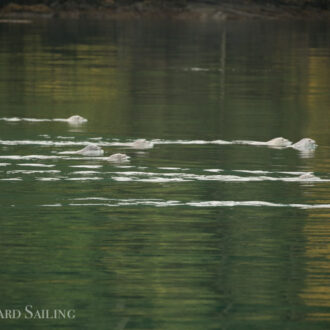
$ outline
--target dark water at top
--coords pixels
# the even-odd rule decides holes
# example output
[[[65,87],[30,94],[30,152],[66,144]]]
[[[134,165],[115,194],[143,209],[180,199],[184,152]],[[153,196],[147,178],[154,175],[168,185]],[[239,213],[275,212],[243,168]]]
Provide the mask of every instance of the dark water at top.
[[[0,291],[0,310],[33,306],[33,310],[76,309],[76,320],[33,319],[0,320],[0,329],[328,329],[330,319],[330,157],[329,111],[330,107],[330,24],[323,22],[231,22],[220,24],[155,20],[146,21],[49,21],[23,25],[0,24]],[[314,152],[303,152],[290,148],[273,148],[263,145],[252,145],[256,141],[267,141],[280,135],[294,142],[306,137],[316,140],[318,147]],[[100,144],[106,154],[102,157],[88,157],[63,152],[79,150],[91,142]],[[105,157],[118,152],[131,156],[129,164],[110,164]],[[138,138],[153,140],[154,148],[146,150],[131,149],[131,142]],[[86,125],[71,125],[53,118],[64,119],[76,113],[88,119]],[[315,176],[307,181],[299,176],[310,172]],[[252,144],[236,144],[233,140],[248,140]]]

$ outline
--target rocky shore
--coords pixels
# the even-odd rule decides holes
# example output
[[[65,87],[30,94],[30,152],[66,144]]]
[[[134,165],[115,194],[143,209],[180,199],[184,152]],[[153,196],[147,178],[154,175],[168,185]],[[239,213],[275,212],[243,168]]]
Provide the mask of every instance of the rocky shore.
[[[107,0],[97,5],[82,1],[78,3],[69,0],[69,1],[62,3],[55,1],[48,5],[44,4],[22,5],[23,4],[10,3],[0,8],[0,23],[28,23],[28,19],[37,18],[70,18],[74,19],[85,18],[128,18],[151,17],[166,17],[184,19],[213,20],[260,19],[330,19],[330,10],[310,6],[304,7],[281,5],[256,3],[243,1],[231,2],[194,2],[190,3],[170,2],[154,2],[148,1],[117,5],[113,0]]]

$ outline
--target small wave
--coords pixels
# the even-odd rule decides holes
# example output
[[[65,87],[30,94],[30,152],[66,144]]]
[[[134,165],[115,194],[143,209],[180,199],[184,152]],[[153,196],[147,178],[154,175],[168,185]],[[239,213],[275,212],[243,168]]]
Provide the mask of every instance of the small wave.
[[[152,143],[157,144],[172,144],[191,145],[195,145],[214,144],[231,144],[232,142],[221,140],[214,140],[210,141],[206,140],[166,140],[154,139],[156,140],[151,140]]]
[[[11,163],[0,163],[0,166],[3,167],[11,165]]]
[[[39,140],[0,140],[0,145],[31,145],[50,146],[60,147],[65,146],[86,146],[90,143],[86,142],[82,142],[66,141],[59,141]]]
[[[72,165],[69,167],[76,168],[87,168],[94,169],[101,168],[104,166],[100,165]]]
[[[112,199],[101,197],[85,197],[83,198],[73,198],[72,200],[84,201],[85,200],[95,200],[110,201],[115,200],[117,199]]]
[[[71,181],[84,181],[97,180],[101,180],[104,178],[98,177],[76,177],[74,178],[66,178],[66,180]]]
[[[4,118],[0,118],[0,120],[11,122],[17,122],[21,121],[21,119],[17,117],[12,117],[10,118],[6,117],[2,117]]]
[[[317,208],[330,208],[330,204],[285,204],[275,203],[260,201],[208,201],[204,202],[189,202],[185,204],[187,205],[197,207],[230,207],[241,206],[262,207],[288,207],[304,209]]]
[[[41,181],[58,181],[62,179],[58,177],[57,177],[37,177],[36,180]]]
[[[91,160],[95,161],[95,160],[99,161],[100,160],[106,160],[109,158],[107,157],[101,157],[91,156],[75,157],[62,156],[58,156],[59,159],[70,160],[83,160],[81,161]]]
[[[11,117],[2,117],[0,120],[11,122],[27,121],[28,122],[49,122],[53,120],[51,119],[47,119],[31,118],[27,118]]]
[[[11,174],[37,174],[52,173],[59,173],[62,171],[56,170],[13,170],[6,173]]]
[[[173,182],[196,181],[212,181],[235,182],[248,182],[271,181],[296,182],[306,182],[307,180],[303,178],[295,176],[296,177],[282,177],[260,176],[248,176],[226,175],[200,175],[189,173],[164,173],[129,171],[122,171],[120,172],[107,172],[117,175],[117,177],[113,177],[114,180],[119,181],[126,181],[149,182]],[[330,179],[323,179],[316,177],[312,177],[308,179],[308,182],[330,182]]]
[[[22,181],[22,178],[18,177],[14,177],[16,178],[4,178],[0,179],[2,181]]]
[[[234,170],[234,172],[250,173],[253,174],[267,174],[272,173],[274,172],[259,170]]]
[[[123,168],[124,169],[128,168],[132,168],[135,166],[125,165],[116,165],[117,168]]]
[[[207,72],[211,70],[209,68],[197,67],[191,67],[189,68],[185,68],[184,71],[200,72]]]
[[[263,146],[263,145],[267,146],[267,142],[258,141],[242,140],[233,140],[232,143],[235,144],[253,145],[258,146]]]
[[[62,136],[57,136],[57,139],[70,140],[74,140],[75,138],[76,137],[72,137],[68,136],[70,137]]]
[[[74,174],[78,174],[85,175],[96,174],[100,174],[100,172],[98,171],[92,171],[86,170],[88,171],[75,171],[71,173]]]
[[[44,155],[24,155],[26,156],[18,155],[2,155],[4,156],[0,156],[0,159],[20,160],[32,160],[36,159],[41,160],[58,159],[69,160],[85,160],[83,161],[90,160],[107,160],[107,157],[86,157],[88,156],[82,157],[69,157],[56,155],[52,156]]]
[[[100,141],[104,138],[100,137],[92,137],[94,138],[89,138],[89,140],[96,141]]]
[[[174,182],[180,182],[191,181],[181,178],[165,178],[161,177],[145,178],[124,177],[119,176],[117,177],[113,177],[112,179],[116,181],[124,181],[129,182],[127,181],[144,182],[161,183]]]
[[[17,117],[2,117],[0,120],[10,122],[18,122],[22,121],[29,122],[63,122],[70,123],[70,122],[69,118],[51,118],[53,119],[47,118],[35,118]]]
[[[3,155],[5,156],[0,156],[0,159],[4,159],[21,160],[25,160],[40,159],[44,159],[42,160],[49,159],[57,159],[62,158],[57,156],[39,155],[27,155],[23,156],[19,155]]]
[[[222,169],[205,169],[203,170],[207,172],[211,172],[215,173],[223,171]]]
[[[69,206],[80,206],[78,207],[83,206],[105,206],[118,207],[118,205],[103,203],[86,203],[82,204],[78,203],[70,203]]]
[[[22,164],[17,164],[18,166],[31,167],[45,167],[49,168],[51,167],[55,167],[55,165],[36,163],[20,163]]]
[[[127,177],[113,177],[112,179],[116,181],[126,182],[133,181],[135,181],[131,178]]]

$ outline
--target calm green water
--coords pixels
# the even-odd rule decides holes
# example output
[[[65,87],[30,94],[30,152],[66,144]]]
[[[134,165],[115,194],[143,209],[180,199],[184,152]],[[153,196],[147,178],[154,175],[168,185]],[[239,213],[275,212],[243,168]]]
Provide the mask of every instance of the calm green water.
[[[30,24],[0,24],[0,265],[0,309],[23,309],[30,304],[34,310],[75,309],[76,319],[0,319],[0,329],[277,329],[328,329],[330,318],[330,132],[329,127],[330,91],[330,24],[319,22],[232,22],[218,24],[177,21],[49,21]],[[294,142],[306,136],[317,141],[318,147],[315,152],[300,152],[292,148],[278,149],[260,145],[253,145],[253,141],[267,141],[280,135]],[[90,142],[97,143],[104,149],[104,157],[86,157],[76,154],[62,153],[81,149]],[[138,151],[129,145],[139,137],[155,142],[153,149]],[[129,163],[116,165],[108,162],[105,157],[118,152],[131,156]],[[88,119],[86,124],[73,126],[53,118],[65,119],[76,113]],[[315,178],[307,181],[299,177],[306,172],[313,172]],[[234,144],[233,140],[248,140],[251,144]]]

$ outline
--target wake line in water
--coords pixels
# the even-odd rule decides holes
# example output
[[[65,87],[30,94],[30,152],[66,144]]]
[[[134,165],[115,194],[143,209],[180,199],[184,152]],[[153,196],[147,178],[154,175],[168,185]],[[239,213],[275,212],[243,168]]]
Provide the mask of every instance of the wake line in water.
[[[89,181],[104,181],[110,179],[119,182],[129,182],[152,183],[174,183],[185,182],[208,181],[226,182],[230,183],[239,182],[256,182],[271,181],[294,182],[304,184],[308,184],[323,183],[330,182],[330,180],[326,179],[308,179],[310,180],[295,178],[250,178],[252,177],[246,178],[241,177],[231,178],[226,177],[218,178],[199,178],[197,177],[188,179],[177,177],[170,178],[162,177],[152,177],[140,178],[124,176],[107,177],[97,176],[88,176],[91,175],[103,174],[96,171],[78,171],[71,174],[80,176],[70,177],[65,176],[57,177],[53,177],[54,181],[64,180],[69,181],[82,181],[80,182]],[[8,171],[7,174],[21,174],[25,175],[32,174],[57,174],[62,171],[41,171],[15,170],[13,171]],[[36,180],[45,180],[52,181],[51,177],[47,178],[35,177]],[[13,178],[5,178],[0,180],[10,180]]]
[[[72,141],[63,141],[41,140],[0,140],[0,145],[30,145],[53,146],[59,146],[57,147],[66,146],[85,146],[91,144],[91,141],[82,141],[78,142]],[[202,140],[161,140],[155,139],[157,140],[151,140],[152,144],[167,145],[173,144],[192,145],[217,144],[237,144],[234,142],[219,140],[210,141]],[[96,145],[103,146],[112,146],[127,147],[131,147],[134,140],[130,140],[125,142],[120,142],[116,141],[110,142],[98,140]],[[57,137],[62,140],[65,139],[65,140],[70,139],[65,137]]]
[[[58,170],[13,170],[11,171],[7,171],[8,174],[37,174],[46,173],[50,174],[59,173],[62,171]]]
[[[144,144],[150,145],[150,147],[136,147],[135,144],[139,140],[118,141],[118,139],[114,139],[111,141],[102,141],[102,138],[97,138],[97,147],[117,147],[139,149],[150,149],[156,145],[242,145],[263,146],[275,149],[282,149],[289,148],[298,149],[300,157],[305,158],[313,157],[316,146],[311,149],[297,148],[295,144],[285,145],[270,144],[270,141],[266,142],[257,141],[239,140],[228,141],[222,140],[166,140],[156,139],[148,141],[142,139]],[[72,141],[72,138],[58,137],[59,141],[49,140],[47,137],[47,140],[0,140],[0,145],[4,145],[8,146],[15,145],[35,145],[44,146],[63,147],[74,146],[78,147],[91,145],[92,138],[86,141]],[[64,151],[58,153],[60,154],[75,154],[78,150],[73,150],[69,151]],[[64,119],[52,119],[59,121],[68,121]],[[311,139],[302,139],[306,141]],[[45,119],[44,121],[49,121]]]
[[[89,141],[83,141],[77,142],[73,141],[62,141],[42,140],[0,140],[0,145],[29,145],[52,146],[60,147],[65,146],[86,146],[92,143]],[[218,140],[211,141],[197,140],[157,140],[151,140],[152,144],[168,145],[172,144],[193,145],[216,144],[236,144],[233,142]],[[110,147],[116,146],[121,147],[132,147],[134,140],[130,140],[125,142],[120,142],[116,141],[110,142],[98,140],[96,145],[105,147],[109,146]],[[59,137],[59,139],[63,140],[65,137]]]
[[[112,199],[100,197],[91,197],[89,198],[77,198],[73,199],[74,202],[68,204],[68,206],[80,207],[83,206],[102,206],[109,207],[132,206],[143,206],[166,207],[180,206],[201,207],[286,207],[302,209],[319,209],[330,208],[330,204],[290,204],[274,203],[262,201],[200,201],[182,202],[174,200],[150,199]],[[58,206],[60,204],[54,204],[52,205],[40,205],[45,207]]]
[[[28,122],[69,122],[69,119],[71,118],[55,118],[51,119],[47,118],[31,118],[13,117],[2,117],[0,120],[8,122],[19,122],[23,121]]]
[[[18,122],[22,121],[33,122],[46,122],[53,121],[50,119],[45,119],[31,118],[27,118],[11,117],[2,117],[0,120],[10,122]]]
[[[76,157],[60,156],[56,155],[52,156],[48,155],[24,155],[26,156],[18,155],[2,155],[1,157],[0,155],[0,159],[20,160],[42,160],[53,159],[72,160],[107,160],[107,157],[90,157],[86,156],[82,157]]]
[[[132,167],[123,167],[124,171],[102,171],[98,170],[106,166],[113,166],[106,162],[101,165],[69,165],[73,169],[67,175],[55,179],[79,181],[94,180],[111,180],[121,182],[167,183],[184,182],[210,181],[219,182],[229,182],[233,183],[238,182],[294,182],[303,184],[318,183],[325,183],[330,182],[329,178],[320,178],[309,172],[282,172],[235,170],[234,172],[250,173],[255,174],[246,176],[242,175],[225,174],[223,170],[218,169],[207,174],[196,174],[183,171],[179,172],[166,172],[142,171],[140,167],[136,167],[140,170],[126,170]],[[5,172],[5,166],[3,171],[10,175],[15,174],[41,174],[46,173],[51,174],[60,173],[61,171],[54,169],[42,169],[52,167],[53,168],[56,166],[52,164],[47,165],[38,163],[23,163],[17,165],[21,167],[36,167],[36,169],[16,169]],[[29,155],[27,156],[0,156],[1,157],[17,160],[33,160],[48,159],[77,160],[96,159],[92,157],[67,157],[35,155]],[[98,157],[97,160],[106,160],[106,157]],[[277,176],[280,174],[288,174],[291,176]],[[36,177],[37,181],[40,178]],[[264,175],[266,173],[269,175]]]
[[[271,181],[294,182],[330,182],[330,179],[322,179],[318,177],[312,175],[306,178],[298,176],[290,177],[282,177],[260,176],[247,176],[225,175],[201,175],[189,173],[161,173],[147,172],[123,171],[121,172],[107,172],[116,175],[111,178],[116,181],[120,181],[147,182],[152,182],[156,183],[167,182],[210,181],[235,182],[250,182]],[[301,172],[305,174],[307,173]]]
[[[191,145],[195,145],[214,144],[234,144],[234,142],[222,140],[179,140],[164,140],[154,139],[156,140],[151,140],[152,143],[157,144],[174,144]]]
[[[0,145],[10,146],[15,145],[26,145],[49,146],[60,147],[79,146],[86,146],[91,145],[91,141],[69,141],[67,140],[63,141],[41,140],[0,140]],[[126,142],[114,142],[98,141],[97,145],[99,146],[106,147],[122,147],[131,148],[133,143],[132,141]],[[76,152],[78,150],[71,150],[73,151],[68,151],[60,152],[60,154],[72,154]],[[63,137],[60,138],[63,139]]]

